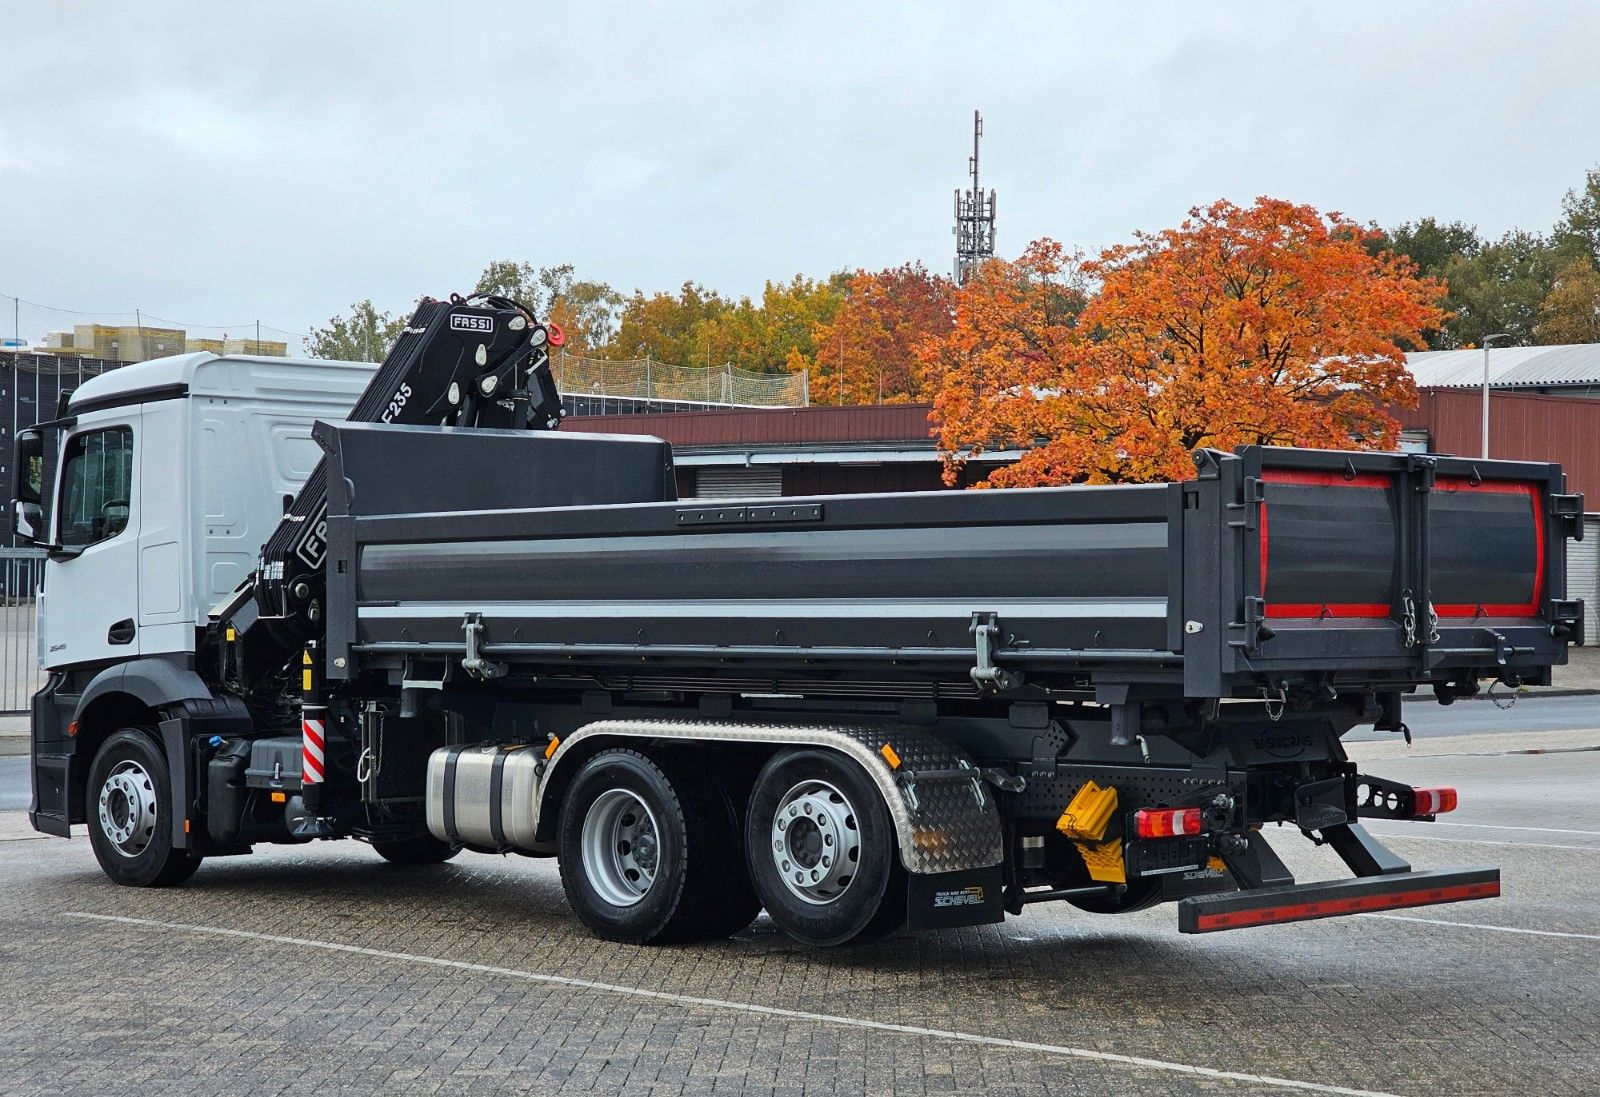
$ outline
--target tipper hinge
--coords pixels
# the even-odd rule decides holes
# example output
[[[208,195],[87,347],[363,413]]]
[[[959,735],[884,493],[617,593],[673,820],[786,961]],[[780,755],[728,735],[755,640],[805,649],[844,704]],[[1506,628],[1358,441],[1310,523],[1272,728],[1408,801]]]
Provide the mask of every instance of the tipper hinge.
[[[983,690],[1005,691],[1017,688],[1023,684],[1024,676],[1019,672],[1010,671],[996,665],[994,657],[1000,647],[1002,635],[997,613],[972,613],[970,631],[974,638],[976,664],[969,672],[972,679]]]
[[[463,622],[466,650],[461,665],[468,675],[487,681],[504,675],[508,669],[506,664],[485,659],[481,653],[484,629],[480,614],[468,613]]]
[[[1407,467],[1411,474],[1413,491],[1419,494],[1429,493],[1434,489],[1437,475],[1437,459],[1429,455],[1407,454]]]

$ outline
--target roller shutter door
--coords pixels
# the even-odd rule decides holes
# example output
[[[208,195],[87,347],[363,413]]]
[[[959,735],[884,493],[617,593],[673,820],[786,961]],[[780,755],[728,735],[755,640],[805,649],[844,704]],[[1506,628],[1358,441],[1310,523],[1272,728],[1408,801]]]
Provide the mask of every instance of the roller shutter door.
[[[709,466],[696,469],[694,496],[698,498],[732,498],[777,497],[782,496],[782,467],[775,465],[750,467],[736,466]]]
[[[1585,644],[1600,643],[1600,514],[1589,514],[1584,516],[1584,540],[1576,542],[1567,540],[1567,563],[1568,597],[1584,599],[1585,605]]]

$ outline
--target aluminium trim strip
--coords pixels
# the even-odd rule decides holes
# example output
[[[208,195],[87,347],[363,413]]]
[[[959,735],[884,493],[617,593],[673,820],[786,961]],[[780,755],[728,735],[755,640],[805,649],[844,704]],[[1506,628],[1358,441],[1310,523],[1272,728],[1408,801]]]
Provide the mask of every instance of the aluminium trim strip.
[[[974,604],[971,600],[901,602],[860,600],[791,602],[744,601],[612,602],[522,602],[474,603],[470,611],[461,603],[444,604],[411,602],[358,606],[358,616],[372,620],[422,618],[462,618],[469,612],[490,616],[549,616],[567,618],[577,614],[587,618],[696,617],[743,618],[758,610],[765,617],[814,618],[837,617],[897,618],[942,615],[966,618],[975,612],[998,614],[1001,618],[1084,617],[1166,619],[1166,598],[1106,600],[1047,600]]]

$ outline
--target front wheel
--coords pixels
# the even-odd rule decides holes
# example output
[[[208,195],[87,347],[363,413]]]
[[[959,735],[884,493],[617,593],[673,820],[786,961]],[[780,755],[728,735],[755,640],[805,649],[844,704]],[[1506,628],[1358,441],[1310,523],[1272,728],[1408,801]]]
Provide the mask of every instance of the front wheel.
[[[787,751],[774,756],[758,775],[752,792],[746,827],[746,849],[755,890],[774,921],[790,935],[806,943],[825,946],[868,942],[902,925],[906,911],[906,878],[899,857],[892,824],[878,789],[858,765],[835,752],[809,749]]]
[[[201,858],[173,847],[171,821],[174,802],[165,754],[146,731],[130,728],[114,733],[101,748],[90,768],[88,791],[88,827],[93,851],[104,873],[119,885],[143,887],[175,886],[194,874]]]

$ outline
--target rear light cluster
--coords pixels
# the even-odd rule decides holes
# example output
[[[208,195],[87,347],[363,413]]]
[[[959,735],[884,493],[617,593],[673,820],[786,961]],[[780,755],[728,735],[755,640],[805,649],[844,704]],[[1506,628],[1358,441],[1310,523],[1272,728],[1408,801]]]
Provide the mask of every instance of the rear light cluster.
[[[1458,802],[1457,792],[1453,787],[1414,789],[1413,816],[1431,815],[1450,812],[1456,809]]]
[[[1203,828],[1203,814],[1201,808],[1138,810],[1135,818],[1137,835],[1142,839],[1199,835]]]

